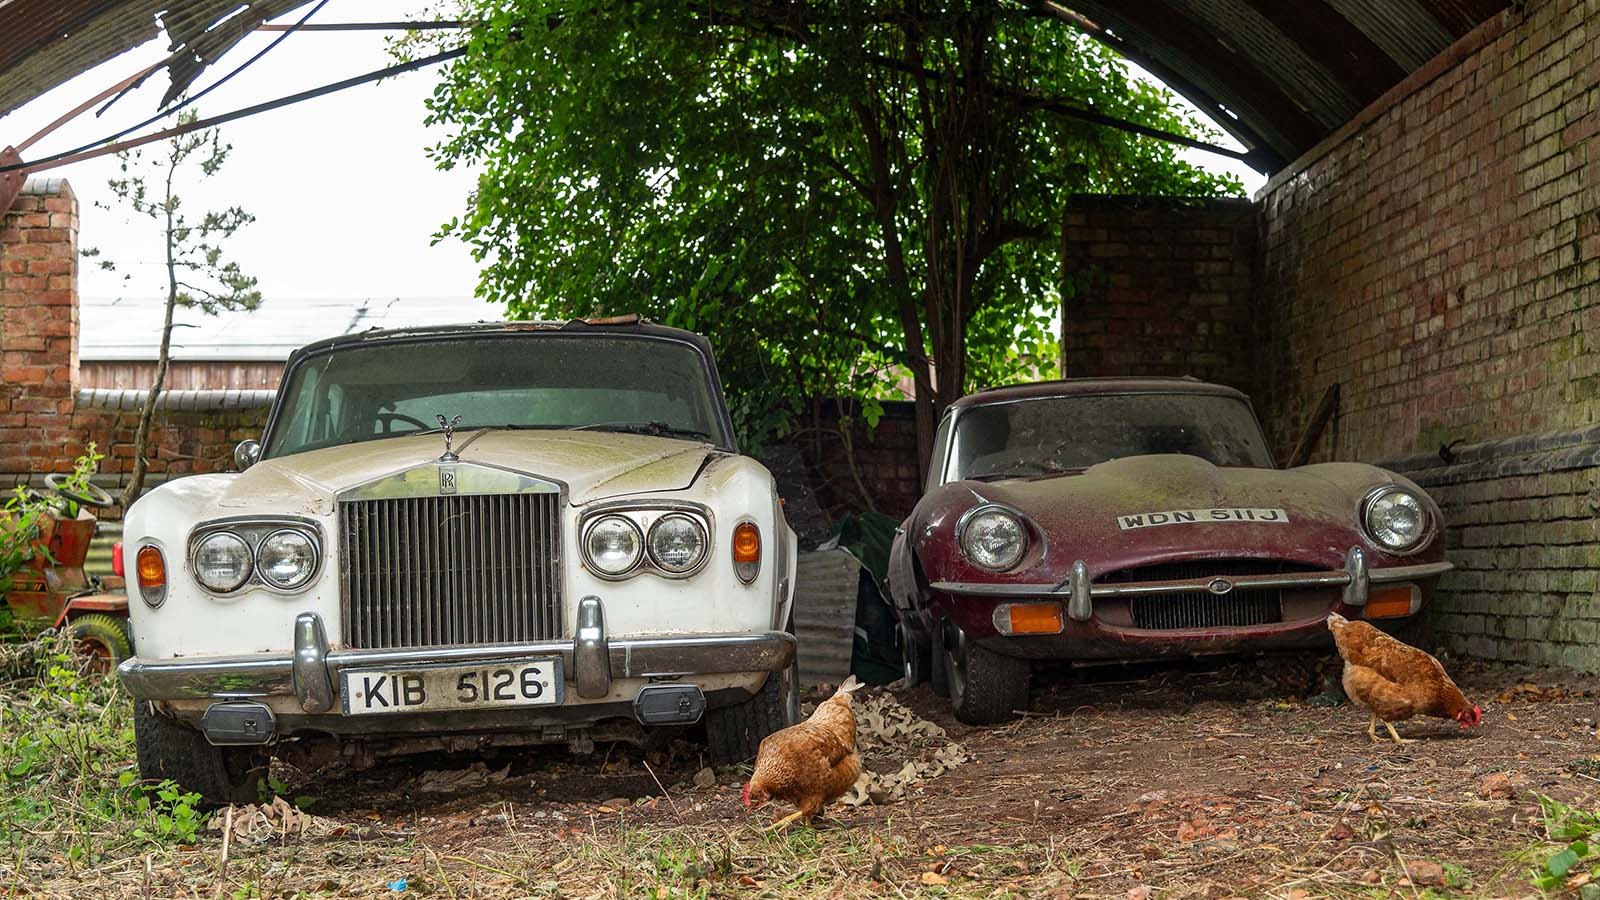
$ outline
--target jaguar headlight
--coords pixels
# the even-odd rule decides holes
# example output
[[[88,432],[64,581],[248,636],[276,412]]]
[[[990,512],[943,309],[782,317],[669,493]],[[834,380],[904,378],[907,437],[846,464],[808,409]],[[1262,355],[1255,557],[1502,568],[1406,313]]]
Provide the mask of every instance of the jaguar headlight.
[[[214,593],[229,593],[243,586],[250,576],[253,568],[252,554],[247,543],[237,535],[226,531],[214,533],[202,539],[196,547],[193,559],[194,578],[203,586]]]
[[[1393,486],[1373,491],[1365,500],[1362,518],[1364,527],[1368,535],[1381,546],[1392,551],[1403,551],[1416,547],[1429,533],[1429,516],[1421,500],[1409,490]]]
[[[639,527],[631,519],[618,515],[607,515],[599,518],[589,525],[584,537],[583,546],[586,561],[597,573],[611,577],[622,576],[637,567],[644,554],[644,543]]]
[[[648,547],[651,559],[655,566],[667,573],[679,575],[693,571],[704,561],[708,546],[708,540],[704,529],[699,522],[688,516],[679,514],[669,514],[659,519],[651,526],[648,539]]]
[[[260,578],[269,585],[280,590],[292,590],[302,587],[309,582],[317,567],[317,550],[311,539],[302,532],[286,529],[269,534],[261,543],[256,554],[256,570]]]
[[[1009,570],[1019,563],[1027,550],[1028,540],[1026,527],[1017,515],[1000,506],[977,507],[964,516],[958,527],[960,548],[967,558],[979,567],[993,571]]]

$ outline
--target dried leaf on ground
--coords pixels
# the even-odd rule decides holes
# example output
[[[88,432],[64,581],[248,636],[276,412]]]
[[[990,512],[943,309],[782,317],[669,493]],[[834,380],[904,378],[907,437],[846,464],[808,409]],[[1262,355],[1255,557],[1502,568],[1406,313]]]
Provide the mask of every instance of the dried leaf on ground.
[[[846,805],[859,806],[871,803],[882,804],[904,799],[909,787],[940,776],[967,761],[970,757],[963,745],[950,740],[942,727],[920,717],[885,691],[857,705],[857,747],[864,760],[905,760],[898,769],[883,774],[866,768],[841,800]]]
[[[419,791],[430,792],[447,792],[486,786],[505,782],[509,775],[510,764],[499,770],[491,770],[482,762],[475,762],[466,769],[452,771],[438,770],[426,772],[417,778],[416,787]]]

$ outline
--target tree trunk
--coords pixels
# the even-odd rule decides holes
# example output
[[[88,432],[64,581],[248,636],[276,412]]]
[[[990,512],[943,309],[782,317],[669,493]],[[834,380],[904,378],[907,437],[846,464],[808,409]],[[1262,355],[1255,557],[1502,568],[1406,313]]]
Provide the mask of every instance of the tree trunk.
[[[158,398],[162,392],[169,365],[170,345],[178,290],[173,242],[172,182],[176,166],[175,162],[168,170],[166,184],[166,228],[164,233],[166,248],[166,265],[169,277],[169,289],[159,350],[155,380],[142,407],[134,442],[134,470],[121,498],[124,511],[139,496],[148,468],[146,456],[151,425]]]

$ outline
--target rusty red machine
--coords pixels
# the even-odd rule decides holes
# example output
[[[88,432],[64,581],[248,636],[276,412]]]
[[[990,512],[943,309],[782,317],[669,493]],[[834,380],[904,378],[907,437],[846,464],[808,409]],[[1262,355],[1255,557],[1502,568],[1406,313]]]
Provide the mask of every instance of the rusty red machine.
[[[47,476],[49,507],[39,518],[34,554],[12,578],[0,596],[18,627],[28,634],[54,629],[64,630],[72,638],[75,648],[94,668],[109,672],[132,654],[132,637],[127,614],[127,604],[119,544],[113,550],[113,575],[91,576],[85,567],[99,522],[93,511],[115,504],[107,492],[90,484],[79,490],[67,486],[61,476]]]

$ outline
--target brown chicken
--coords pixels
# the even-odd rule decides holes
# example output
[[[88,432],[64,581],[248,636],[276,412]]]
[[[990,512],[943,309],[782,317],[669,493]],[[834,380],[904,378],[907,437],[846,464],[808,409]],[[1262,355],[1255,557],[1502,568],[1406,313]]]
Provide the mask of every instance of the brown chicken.
[[[1396,743],[1414,743],[1399,736],[1392,723],[1418,715],[1455,719],[1464,729],[1481,723],[1481,708],[1470,704],[1436,659],[1427,653],[1388,636],[1367,622],[1350,621],[1336,613],[1331,613],[1327,621],[1344,664],[1342,682],[1347,696],[1370,711],[1369,736],[1374,742],[1378,740],[1377,723],[1381,720]]]
[[[863,685],[852,675],[804,721],[769,735],[760,743],[753,773],[743,792],[743,802],[749,809],[774,799],[789,802],[797,808],[795,812],[773,823],[769,828],[782,828],[803,815],[808,822],[827,805],[841,796],[855,783],[861,768],[856,751],[856,726],[851,695]]]

